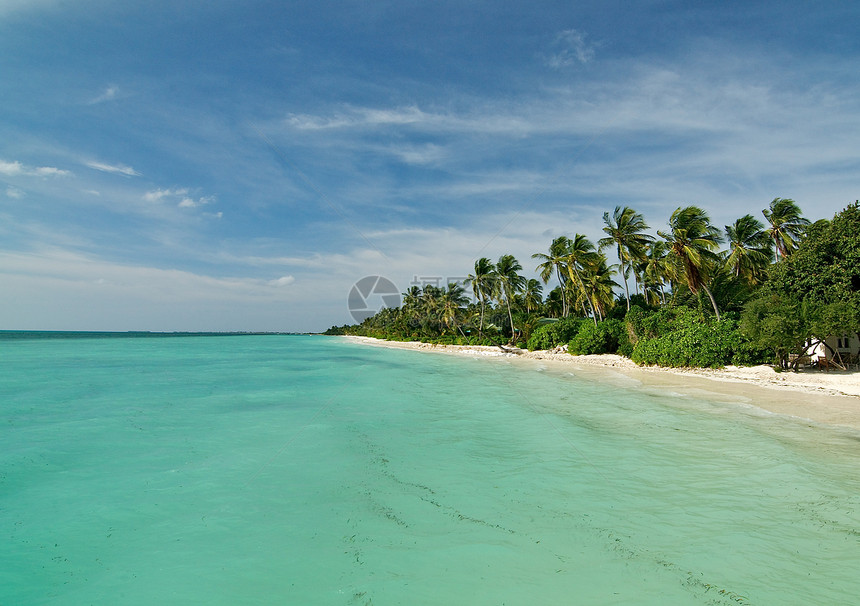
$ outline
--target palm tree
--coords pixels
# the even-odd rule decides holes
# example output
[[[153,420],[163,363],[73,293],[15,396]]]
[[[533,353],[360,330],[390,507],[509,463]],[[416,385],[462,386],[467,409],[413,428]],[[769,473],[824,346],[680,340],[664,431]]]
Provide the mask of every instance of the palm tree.
[[[531,313],[532,309],[538,309],[543,302],[542,295],[543,289],[541,282],[535,279],[528,279],[525,284],[522,291],[522,301],[526,310],[526,313]]]
[[[492,297],[492,294],[495,290],[495,268],[492,262],[487,258],[479,258],[474,265],[474,274],[470,274],[465,281],[471,284],[474,295],[480,301],[481,311],[479,332],[483,336],[484,318],[486,300]]]
[[[618,265],[608,265],[606,257],[601,252],[593,262],[586,265],[582,274],[583,284],[594,312],[594,320],[595,324],[605,318],[606,310],[614,304],[614,288],[620,286],[611,278]]]
[[[639,271],[643,278],[646,301],[651,305],[659,302],[665,304],[665,294],[663,286],[669,277],[669,269],[667,261],[668,248],[664,241],[656,240],[649,243],[645,250],[645,258],[640,262]]]
[[[570,243],[564,267],[566,268],[570,282],[578,293],[577,300],[582,306],[583,315],[587,317],[589,314],[585,306],[587,301],[594,315],[594,309],[583,282],[582,273],[585,268],[597,262],[599,255],[596,251],[594,245],[586,236],[576,233]]]
[[[450,328],[452,324],[465,336],[457,323],[457,316],[463,306],[468,303],[468,299],[465,294],[463,287],[456,283],[449,283],[446,291],[443,292],[441,298],[441,318],[442,322],[446,327]]]
[[[421,293],[421,289],[417,286],[412,286],[407,292],[403,293],[402,310],[408,310],[417,308]]]
[[[522,290],[526,282],[526,278],[518,273],[522,268],[521,264],[517,261],[513,255],[502,255],[495,266],[496,284],[498,294],[506,303],[512,333],[511,342],[515,340],[516,329],[515,329],[512,316],[511,303],[513,296],[518,292]]]
[[[437,327],[441,322],[440,315],[443,290],[431,284],[428,284],[424,286],[419,302],[419,312],[424,319],[425,323],[431,323]]]
[[[403,299],[401,307],[401,311],[404,319],[408,324],[412,325],[417,319],[421,303],[421,289],[417,286],[412,286],[407,292],[403,293]]]
[[[792,253],[796,248],[810,222],[801,216],[801,211],[793,199],[775,198],[771,202],[768,209],[761,211],[771,227],[766,232],[775,243],[777,259],[784,258]]]
[[[655,238],[643,231],[649,228],[642,215],[627,206],[623,207],[616,206],[612,216],[607,211],[603,216],[605,226],[603,230],[608,236],[599,240],[600,251],[615,245],[617,254],[620,264],[621,273],[623,278],[628,312],[630,308],[630,299],[627,281],[627,276],[634,261],[643,257],[645,246]]]
[[[545,314],[550,317],[557,318],[562,316],[565,306],[564,300],[566,296],[561,285],[552,289],[547,295],[545,302]]]
[[[670,232],[657,232],[661,237],[665,239],[671,252],[682,263],[684,279],[692,293],[696,294],[703,289],[709,297],[718,320],[720,319],[720,314],[713,296],[707,285],[709,273],[718,260],[715,250],[719,248],[719,244],[722,240],[719,230],[711,225],[709,217],[706,212],[696,206],[678,207],[672,214],[669,221]]]
[[[544,262],[538,265],[535,271],[539,271],[541,280],[547,284],[554,271],[562,290],[562,314],[565,318],[568,314],[567,301],[564,290],[564,279],[562,273],[562,269],[565,264],[571,244],[571,240],[565,236],[559,236],[553,240],[549,248],[548,254],[540,253],[536,253],[532,255],[532,259],[542,259]]]
[[[773,259],[773,248],[774,242],[764,229],[764,225],[750,214],[748,214],[736,220],[733,225],[725,226],[725,231],[729,246],[725,266],[736,277],[751,285],[759,284],[762,280],[767,267]]]

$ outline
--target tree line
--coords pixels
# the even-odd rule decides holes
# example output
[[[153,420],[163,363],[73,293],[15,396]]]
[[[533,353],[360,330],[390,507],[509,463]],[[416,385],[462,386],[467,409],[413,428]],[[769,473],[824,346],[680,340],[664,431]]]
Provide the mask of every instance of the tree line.
[[[404,294],[400,308],[386,308],[357,326],[332,327],[327,334],[360,334],[389,339],[469,344],[506,344],[537,349],[567,344],[571,353],[622,353],[641,363],[706,366],[773,361],[786,368],[826,335],[860,332],[860,211],[856,202],[831,219],[810,223],[792,198],[774,198],[762,212],[762,220],[749,213],[721,230],[713,224],[707,212],[698,206],[678,207],[669,218],[666,229],[652,234],[642,214],[625,205],[603,214],[603,237],[594,242],[582,234],[555,237],[546,251],[532,254],[538,279],[527,277],[519,260],[507,253],[494,262],[488,258],[477,259],[465,283],[475,297],[473,302],[462,285],[412,287]],[[714,339],[723,344],[706,357],[690,358],[714,345]],[[552,282],[558,284],[544,295],[544,286]],[[607,254],[610,250],[619,262],[611,263]],[[695,335],[673,334],[681,329]]]

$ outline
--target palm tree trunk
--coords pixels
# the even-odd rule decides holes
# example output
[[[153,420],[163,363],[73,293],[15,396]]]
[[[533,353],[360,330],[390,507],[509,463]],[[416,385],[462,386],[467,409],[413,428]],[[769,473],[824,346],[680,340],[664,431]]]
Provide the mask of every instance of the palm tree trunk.
[[[617,248],[617,252],[620,264],[621,275],[624,282],[626,301],[627,311],[630,312],[630,298],[627,277],[625,269],[625,263],[621,246],[620,242]]]
[[[630,299],[627,278],[625,268],[623,261],[622,260],[621,267],[621,274],[624,282],[625,290],[627,311],[630,312]]]
[[[512,316],[510,301],[510,294],[506,292],[506,302],[509,315],[510,324],[511,328],[511,339],[510,344],[514,344],[515,340],[515,330],[513,321]]]
[[[562,312],[562,317],[567,317],[568,315],[567,296],[559,266],[557,264],[556,270],[562,297],[562,303],[563,307]]]
[[[715,312],[718,322],[720,319],[720,314],[717,305],[713,296],[706,284],[701,284],[709,298]]]

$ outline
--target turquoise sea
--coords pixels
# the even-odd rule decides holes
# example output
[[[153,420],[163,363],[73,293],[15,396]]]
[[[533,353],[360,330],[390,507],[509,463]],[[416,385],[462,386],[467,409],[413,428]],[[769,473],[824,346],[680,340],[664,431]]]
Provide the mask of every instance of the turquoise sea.
[[[237,336],[12,338],[4,332],[0,346],[0,604],[135,604],[463,605],[674,604],[851,604],[860,597],[860,434],[757,412],[751,407],[666,391],[605,372],[562,371],[507,358],[475,359],[357,345],[338,338],[273,335]]]

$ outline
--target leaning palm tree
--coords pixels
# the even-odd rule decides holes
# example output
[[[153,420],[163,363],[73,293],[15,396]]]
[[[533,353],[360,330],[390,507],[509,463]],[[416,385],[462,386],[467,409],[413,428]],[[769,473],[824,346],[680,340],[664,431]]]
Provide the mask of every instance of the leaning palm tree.
[[[729,247],[726,258],[725,266],[735,277],[752,286],[758,284],[763,280],[767,267],[773,259],[773,250],[774,242],[764,229],[764,225],[750,214],[748,214],[736,220],[733,225],[725,226],[725,231]]]
[[[513,255],[502,255],[499,259],[495,267],[496,281],[497,292],[500,298],[504,300],[506,304],[512,333],[511,342],[515,340],[516,331],[512,316],[511,304],[514,296],[517,292],[521,291],[526,282],[526,278],[518,273],[522,270],[522,266]]]
[[[475,296],[480,302],[481,311],[479,329],[479,333],[483,335],[485,308],[487,299],[491,298],[492,294],[495,290],[495,267],[489,258],[479,258],[474,265],[474,274],[470,274],[465,281],[472,285],[472,289]]]
[[[538,265],[535,271],[539,271],[541,279],[546,285],[554,273],[561,287],[562,301],[562,316],[566,317],[568,314],[567,302],[564,289],[564,278],[562,273],[569,251],[571,240],[565,236],[559,236],[553,240],[549,248],[548,254],[540,253],[536,253],[532,255],[532,259],[542,259],[544,262]]]
[[[629,207],[616,206],[612,215],[607,212],[603,215],[605,226],[603,230],[608,236],[598,241],[599,249],[603,250],[614,245],[620,264],[620,270],[623,279],[628,312],[630,308],[630,298],[627,277],[635,261],[640,260],[644,255],[644,250],[648,243],[655,238],[643,231],[649,228],[642,215]]]
[[[575,299],[582,307],[583,315],[587,317],[589,313],[585,306],[587,301],[594,315],[594,309],[583,282],[582,275],[584,268],[596,262],[599,257],[594,245],[586,236],[576,233],[570,243],[564,267],[567,271],[570,284],[572,284],[576,293]]]
[[[595,324],[605,318],[606,312],[614,303],[614,288],[621,286],[612,279],[618,265],[608,265],[606,257],[601,253],[592,262],[585,266],[582,275],[582,280],[594,313],[593,317]]]
[[[684,281],[695,296],[701,290],[705,291],[711,302],[718,321],[720,314],[714,298],[707,284],[710,272],[719,260],[716,251],[722,239],[719,230],[712,225],[706,212],[696,206],[678,207],[670,216],[668,232],[657,231],[659,235],[666,240],[670,251],[682,265]]]
[[[769,236],[775,243],[777,260],[784,258],[792,253],[796,248],[810,222],[801,216],[801,211],[793,199],[775,198],[771,202],[768,209],[762,211],[770,226],[767,232]]]

